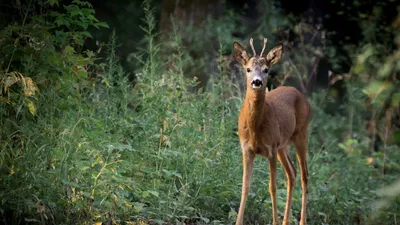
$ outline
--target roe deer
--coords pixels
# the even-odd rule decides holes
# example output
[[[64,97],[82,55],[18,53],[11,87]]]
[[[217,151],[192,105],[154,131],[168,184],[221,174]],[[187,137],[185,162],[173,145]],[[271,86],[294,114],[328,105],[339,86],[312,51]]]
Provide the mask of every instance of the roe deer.
[[[302,199],[302,203],[300,225],[306,225],[306,210],[307,192],[308,174],[306,158],[307,156],[307,131],[310,115],[310,104],[304,95],[294,87],[286,87],[282,86],[269,92],[266,92],[266,86],[268,77],[268,73],[272,65],[279,61],[283,53],[283,45],[279,44],[273,48],[264,58],[263,54],[268,39],[264,38],[264,45],[260,55],[256,54],[253,44],[253,39],[250,39],[250,43],[253,53],[253,57],[249,58],[247,52],[239,43],[235,42],[233,46],[234,58],[241,63],[246,71],[246,96],[240,114],[238,122],[238,130],[242,152],[243,160],[243,177],[241,201],[237,218],[236,225],[242,225],[244,216],[245,206],[248,194],[253,166],[254,159],[257,154],[264,156],[269,160],[270,172],[270,182],[269,189],[272,203],[273,219],[273,224],[276,225],[278,220],[276,197],[276,180],[277,158],[284,168],[287,178],[287,199],[284,217],[283,224],[289,224],[292,195],[296,174],[295,168],[289,157],[289,144],[293,143],[295,147],[301,173]]]

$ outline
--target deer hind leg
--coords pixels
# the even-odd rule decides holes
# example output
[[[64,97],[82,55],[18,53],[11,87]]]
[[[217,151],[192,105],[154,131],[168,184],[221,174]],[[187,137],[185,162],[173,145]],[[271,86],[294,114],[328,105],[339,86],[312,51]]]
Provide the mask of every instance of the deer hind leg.
[[[243,176],[242,191],[241,200],[239,208],[238,217],[237,215],[236,225],[243,225],[244,214],[246,202],[248,194],[251,181],[251,178],[253,166],[254,162],[255,154],[251,152],[246,149],[242,149],[243,163]]]
[[[296,153],[299,165],[301,172],[301,176],[302,196],[302,203],[301,214],[300,225],[306,225],[306,208],[307,200],[308,178],[307,157],[307,130],[305,129],[304,131],[296,135],[294,142],[296,150]]]
[[[278,217],[276,199],[276,183],[277,157],[275,152],[269,159],[270,171],[270,179],[269,190],[271,198],[272,203],[273,219],[273,225],[276,225],[278,221]]]
[[[280,149],[280,151],[278,151],[278,158],[282,165],[286,173],[287,181],[288,181],[287,186],[287,199],[284,217],[283,224],[283,225],[287,225],[290,224],[290,216],[292,197],[293,190],[295,182],[296,175],[296,171],[294,166],[292,162],[289,157],[289,151],[288,153],[289,146],[285,146],[284,148]]]

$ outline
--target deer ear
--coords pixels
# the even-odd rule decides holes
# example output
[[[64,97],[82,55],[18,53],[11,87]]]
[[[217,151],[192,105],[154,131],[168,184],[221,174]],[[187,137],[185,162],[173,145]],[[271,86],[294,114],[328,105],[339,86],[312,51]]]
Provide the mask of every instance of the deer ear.
[[[236,42],[235,41],[233,46],[234,48],[233,50],[234,54],[234,58],[240,63],[244,66],[247,63],[249,59],[248,55],[246,51],[239,43]]]
[[[283,45],[284,44],[280,43],[269,51],[266,57],[267,62],[271,63],[269,64],[271,65],[276,64],[280,59],[283,53]]]

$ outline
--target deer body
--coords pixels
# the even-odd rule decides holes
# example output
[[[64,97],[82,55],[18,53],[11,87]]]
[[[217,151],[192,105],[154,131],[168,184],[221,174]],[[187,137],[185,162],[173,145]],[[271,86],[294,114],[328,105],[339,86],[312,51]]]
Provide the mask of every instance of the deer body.
[[[270,152],[285,146],[290,143],[293,136],[301,131],[307,124],[308,117],[304,117],[308,109],[305,105],[309,104],[298,90],[292,87],[286,87],[282,86],[268,93],[256,93],[248,94],[245,99],[240,113],[238,125],[239,131],[239,135],[241,144],[247,147],[248,151],[270,158],[275,152]]]
[[[276,203],[276,172],[277,160],[280,161],[285,170],[288,181],[287,198],[285,213],[283,224],[289,224],[290,220],[290,213],[292,194],[296,175],[296,171],[289,157],[288,148],[291,143],[295,145],[297,157],[300,165],[302,185],[302,208],[300,225],[306,225],[306,206],[307,186],[308,176],[306,159],[307,135],[307,130],[310,114],[310,106],[305,96],[294,87],[280,87],[270,92],[266,92],[266,85],[268,77],[268,72],[272,65],[279,61],[282,54],[283,45],[279,45],[274,48],[268,53],[266,57],[262,56],[266,43],[266,39],[264,39],[264,47],[259,57],[256,55],[251,39],[250,43],[253,50],[254,56],[250,60],[244,48],[237,43],[234,43],[234,52],[236,60],[240,62],[246,70],[246,96],[240,114],[238,124],[239,136],[242,150],[243,160],[243,178],[241,202],[236,223],[236,225],[242,225],[243,221],[246,201],[249,190],[254,158],[257,154],[266,157],[270,163],[270,183],[269,188],[271,196],[273,213],[273,224],[276,225],[278,217]]]

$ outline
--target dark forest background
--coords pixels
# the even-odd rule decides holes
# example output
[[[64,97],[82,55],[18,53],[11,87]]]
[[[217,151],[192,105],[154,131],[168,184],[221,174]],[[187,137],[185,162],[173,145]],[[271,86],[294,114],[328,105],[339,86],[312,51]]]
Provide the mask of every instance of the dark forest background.
[[[187,0],[104,1],[20,0],[0,0],[0,224],[231,224],[235,221],[240,199],[242,167],[237,122],[245,91],[244,78],[241,68],[232,56],[233,41],[238,41],[249,50],[249,39],[253,37],[256,49],[260,49],[264,37],[268,38],[268,49],[281,41],[284,45],[284,55],[270,73],[269,90],[284,85],[294,86],[306,95],[312,106],[308,145],[309,174],[308,224],[397,224],[400,213],[399,197],[400,147],[400,30],[399,3],[395,0],[354,1],[336,0]],[[268,188],[269,174],[267,161],[259,157],[256,161],[245,217],[246,224],[269,224],[272,220]],[[286,179],[282,168],[278,166],[278,210],[282,217],[286,196]],[[298,224],[301,202],[300,182],[297,177],[292,208],[291,224]]]

